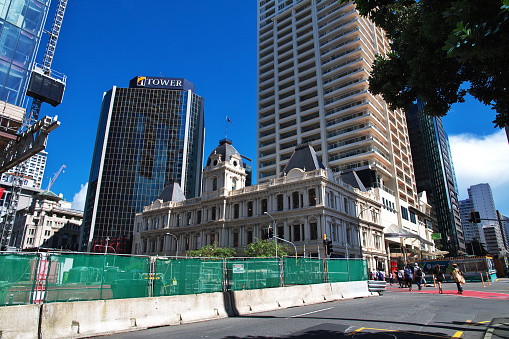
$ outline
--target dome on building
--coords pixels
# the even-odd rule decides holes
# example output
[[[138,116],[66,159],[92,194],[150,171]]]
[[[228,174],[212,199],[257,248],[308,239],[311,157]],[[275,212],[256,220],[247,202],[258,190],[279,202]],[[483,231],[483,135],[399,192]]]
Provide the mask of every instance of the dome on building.
[[[211,165],[212,160],[211,159],[213,155],[217,154],[221,155],[221,161],[225,161],[229,162],[232,155],[235,155],[239,157],[239,159],[242,159],[240,154],[237,151],[232,145],[232,141],[227,139],[222,139],[224,140],[220,140],[219,145],[212,151],[207,160],[206,165],[207,166]],[[243,167],[242,166],[242,160],[240,160],[240,162],[239,166]]]

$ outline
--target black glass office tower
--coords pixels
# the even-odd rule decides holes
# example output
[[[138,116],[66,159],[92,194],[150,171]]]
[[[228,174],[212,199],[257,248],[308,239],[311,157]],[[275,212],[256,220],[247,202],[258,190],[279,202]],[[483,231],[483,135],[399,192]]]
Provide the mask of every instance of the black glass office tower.
[[[441,234],[441,250],[448,251],[450,256],[455,256],[465,251],[465,243],[462,229],[459,209],[458,192],[448,137],[445,131],[440,117],[432,117],[424,114],[422,110],[424,103],[419,101],[409,109],[406,115],[417,189],[418,193],[427,191],[428,202],[432,207],[432,212],[437,221],[435,232]]]
[[[128,88],[114,88],[104,94],[90,175],[81,238],[81,250],[92,252],[116,251],[118,253],[131,253],[131,237],[135,214],[141,212],[144,206],[150,205],[167,185],[177,182],[188,199],[199,195],[200,189],[204,139],[204,115],[203,98],[196,94],[192,83],[184,79],[149,77],[139,77],[132,79]]]

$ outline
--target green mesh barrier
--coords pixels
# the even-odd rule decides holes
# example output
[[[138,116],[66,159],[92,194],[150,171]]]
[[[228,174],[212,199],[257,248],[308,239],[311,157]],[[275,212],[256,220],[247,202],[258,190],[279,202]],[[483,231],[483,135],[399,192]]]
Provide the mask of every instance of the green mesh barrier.
[[[284,285],[291,285],[315,284],[324,282],[323,265],[323,261],[320,259],[302,258],[284,257]]]
[[[256,258],[251,259],[227,259],[227,272],[229,287],[230,290],[234,291],[252,289],[258,289],[270,287],[277,287],[281,286],[280,274],[278,262],[275,258]]]
[[[0,254],[0,306],[9,305],[15,305],[30,304],[32,292],[34,285],[38,260],[35,254],[30,255],[24,254]]]
[[[180,295],[218,292],[223,290],[223,260],[189,259],[156,259],[155,270],[156,279],[154,281],[154,296]]]
[[[78,254],[53,254],[48,257],[50,263],[45,288],[45,302],[109,299],[134,298],[150,296],[149,291],[150,282],[149,267],[149,258],[143,258],[131,256]]]
[[[366,260],[354,259],[350,259],[349,261],[350,281],[357,281],[368,280],[368,269],[367,262]]]
[[[346,282],[350,280],[348,271],[351,261],[344,259],[329,259],[325,262],[327,263],[327,282]]]

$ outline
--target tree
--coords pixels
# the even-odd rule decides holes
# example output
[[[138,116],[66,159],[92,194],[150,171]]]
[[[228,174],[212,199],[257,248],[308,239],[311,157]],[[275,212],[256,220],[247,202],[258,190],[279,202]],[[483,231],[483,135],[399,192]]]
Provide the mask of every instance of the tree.
[[[267,239],[264,240],[256,239],[256,241],[250,244],[248,244],[244,250],[244,254],[248,257],[276,257],[276,246],[274,241]],[[288,246],[279,244],[278,242],[277,247],[278,253],[278,257],[286,256],[290,248]]]
[[[191,257],[211,257],[226,258],[235,256],[235,251],[233,248],[229,247],[222,248],[218,247],[216,243],[212,245],[208,245],[201,248],[197,250],[193,250],[187,251],[187,255]]]
[[[370,93],[382,95],[392,109],[401,108],[406,109],[419,98],[426,103],[424,110],[426,114],[434,116],[445,116],[453,103],[464,101],[464,96],[468,93],[497,112],[494,126],[503,127],[509,125],[509,58],[506,57],[509,51],[509,0],[489,0],[483,1],[459,0],[354,0],[361,15],[369,18],[378,26],[384,29],[390,41],[391,51],[386,57],[378,55],[370,75]],[[339,0],[345,3],[349,0]]]

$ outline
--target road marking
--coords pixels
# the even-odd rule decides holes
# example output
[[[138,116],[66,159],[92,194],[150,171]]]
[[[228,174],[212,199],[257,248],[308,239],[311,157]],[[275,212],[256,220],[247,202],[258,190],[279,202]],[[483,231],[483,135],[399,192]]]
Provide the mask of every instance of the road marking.
[[[364,330],[371,330],[389,332],[407,333],[415,335],[423,335],[428,337],[447,338],[460,338],[463,333],[459,331],[455,333],[453,337],[445,337],[440,335],[410,331],[392,330],[389,329],[371,328],[362,327],[352,332],[345,332],[345,334],[349,335],[353,335]]]
[[[329,310],[334,308],[335,307],[332,307],[328,308],[315,311],[302,314],[292,316],[288,318],[286,318],[286,319],[298,317],[311,314],[323,311]]]

